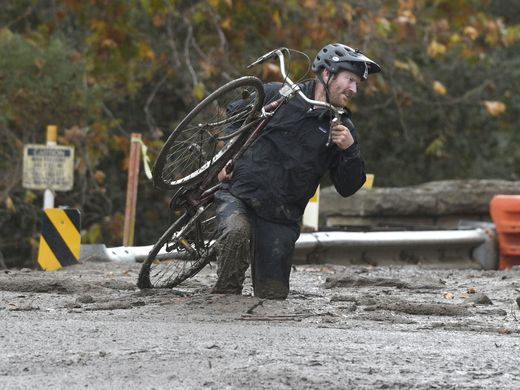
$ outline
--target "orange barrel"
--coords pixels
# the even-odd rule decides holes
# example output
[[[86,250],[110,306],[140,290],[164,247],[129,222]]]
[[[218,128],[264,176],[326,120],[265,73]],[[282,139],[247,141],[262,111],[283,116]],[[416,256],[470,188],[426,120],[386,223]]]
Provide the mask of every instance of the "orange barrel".
[[[515,265],[520,265],[520,195],[495,195],[490,202],[490,214],[496,228],[498,240],[500,256],[498,268],[503,269],[510,268]]]

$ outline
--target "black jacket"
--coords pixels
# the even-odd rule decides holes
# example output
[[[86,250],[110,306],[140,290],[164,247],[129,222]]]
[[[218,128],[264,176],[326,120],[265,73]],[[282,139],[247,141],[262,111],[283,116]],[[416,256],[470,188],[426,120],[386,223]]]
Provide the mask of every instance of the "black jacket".
[[[292,223],[300,221],[308,200],[313,196],[322,176],[329,170],[336,190],[344,197],[354,194],[365,182],[364,163],[360,155],[356,132],[349,113],[342,118],[343,124],[348,127],[356,142],[344,152],[334,144],[326,148],[330,123],[330,117],[327,109],[310,111],[310,106],[296,95],[275,114],[262,134],[251,146],[235,165],[229,187],[230,192],[254,209],[257,215],[270,221],[282,223]],[[271,83],[264,86],[266,93],[266,102],[279,97],[280,83]],[[308,81],[301,85],[302,90],[308,97],[313,98],[315,81]]]

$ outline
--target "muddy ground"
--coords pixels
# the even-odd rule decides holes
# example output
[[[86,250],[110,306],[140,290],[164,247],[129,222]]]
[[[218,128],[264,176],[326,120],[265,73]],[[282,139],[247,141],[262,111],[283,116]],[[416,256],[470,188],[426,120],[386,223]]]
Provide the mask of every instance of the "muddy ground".
[[[243,296],[208,295],[208,290],[215,280],[215,270],[208,268],[181,288],[163,291],[140,291],[134,288],[139,264],[89,262],[50,273],[28,270],[0,271],[0,387],[4,389],[30,388],[161,389],[166,388],[207,389],[336,389],[355,388],[378,389],[410,388],[419,389],[520,389],[520,309],[516,300],[520,295],[520,270],[497,271],[429,269],[419,267],[297,266],[292,275],[292,291],[287,301],[263,301],[252,297],[249,278]]]

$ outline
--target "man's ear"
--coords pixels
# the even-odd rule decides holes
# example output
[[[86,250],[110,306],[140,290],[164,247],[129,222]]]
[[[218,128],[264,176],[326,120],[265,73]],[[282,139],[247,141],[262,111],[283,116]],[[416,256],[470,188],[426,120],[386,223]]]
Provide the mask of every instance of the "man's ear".
[[[322,76],[323,79],[325,83],[327,83],[329,79],[330,75],[330,73],[327,69],[323,69]]]

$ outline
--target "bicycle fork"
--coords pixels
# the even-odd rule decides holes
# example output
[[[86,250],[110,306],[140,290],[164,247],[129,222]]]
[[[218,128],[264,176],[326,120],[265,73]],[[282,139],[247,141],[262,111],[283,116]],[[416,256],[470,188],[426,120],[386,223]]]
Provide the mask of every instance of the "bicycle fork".
[[[195,249],[190,245],[187,239],[183,238],[183,237],[186,233],[192,226],[197,220],[200,215],[206,210],[206,206],[200,205],[197,209],[196,214],[192,215],[190,219],[178,233],[177,232],[179,239],[179,244],[191,254],[195,254],[197,253]]]

